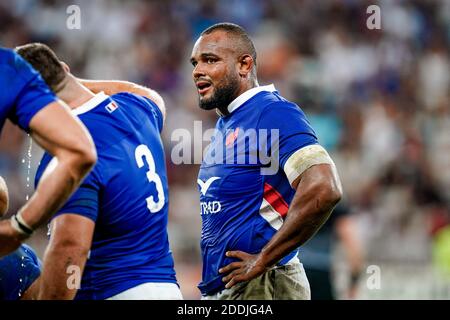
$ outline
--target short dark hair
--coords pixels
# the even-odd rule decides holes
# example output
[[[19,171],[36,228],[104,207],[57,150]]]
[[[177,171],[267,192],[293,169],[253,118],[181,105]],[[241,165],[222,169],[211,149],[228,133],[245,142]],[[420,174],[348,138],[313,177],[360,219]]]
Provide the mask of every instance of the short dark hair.
[[[240,41],[240,48],[245,51],[251,55],[256,66],[257,53],[254,45],[248,34],[245,29],[240,26],[236,24],[227,22],[222,23],[218,23],[211,26],[204,30],[201,34],[201,36],[210,34],[216,31],[224,31],[233,35],[237,37]]]
[[[15,48],[16,52],[20,55],[39,72],[44,80],[53,92],[57,93],[64,88],[63,82],[66,76],[66,73],[60,61],[56,55],[47,45],[40,43],[31,43]]]

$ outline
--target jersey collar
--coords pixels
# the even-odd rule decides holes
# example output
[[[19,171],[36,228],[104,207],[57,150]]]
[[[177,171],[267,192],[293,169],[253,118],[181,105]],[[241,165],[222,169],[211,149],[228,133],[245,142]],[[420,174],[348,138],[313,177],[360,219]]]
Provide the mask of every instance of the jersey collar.
[[[247,101],[253,97],[257,94],[264,91],[268,92],[272,92],[276,91],[276,90],[273,84],[269,84],[271,85],[261,86],[255,87],[246,91],[233,100],[227,107],[228,111],[230,114],[241,106]]]
[[[73,115],[79,115],[87,112],[93,109],[99,105],[104,101],[110,97],[107,95],[102,91],[97,94],[89,100],[80,106],[76,108],[71,111]]]

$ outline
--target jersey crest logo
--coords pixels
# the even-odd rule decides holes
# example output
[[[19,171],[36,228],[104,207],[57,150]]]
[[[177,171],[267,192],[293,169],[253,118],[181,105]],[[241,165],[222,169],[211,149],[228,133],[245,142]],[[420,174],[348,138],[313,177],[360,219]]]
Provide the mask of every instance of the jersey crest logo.
[[[109,113],[110,113],[114,112],[118,107],[118,105],[114,102],[109,103],[106,107],[105,105],[105,108]]]
[[[197,184],[198,183],[200,187],[200,191],[203,196],[205,196],[208,190],[213,182],[220,179],[220,177],[212,177],[210,178],[204,182],[200,179],[197,180]]]
[[[226,146],[230,146],[228,145],[233,144],[236,139],[237,139],[239,131],[239,127],[237,128],[227,136],[226,141]]]

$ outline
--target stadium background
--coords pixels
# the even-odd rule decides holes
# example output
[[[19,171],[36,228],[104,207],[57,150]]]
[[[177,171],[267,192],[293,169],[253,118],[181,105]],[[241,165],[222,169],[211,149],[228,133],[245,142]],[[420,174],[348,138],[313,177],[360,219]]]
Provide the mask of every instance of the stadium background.
[[[450,109],[449,105],[450,91],[450,1],[313,1],[238,0],[224,1],[66,1],[0,0],[0,45],[10,47],[34,41],[47,43],[71,66],[73,74],[85,78],[131,80],[158,90],[166,100],[167,116],[164,137],[170,186],[170,210],[169,231],[177,274],[185,299],[199,299],[197,286],[201,271],[199,241],[201,225],[196,180],[198,165],[175,165],[169,160],[172,148],[171,134],[177,127],[193,131],[195,120],[202,121],[203,130],[214,127],[216,114],[199,110],[189,62],[193,42],[204,28],[218,21],[230,21],[243,25],[254,39],[258,54],[258,72],[260,84],[274,83],[281,94],[297,103],[305,110],[325,147],[329,150],[336,162],[359,240],[363,247],[366,266],[375,265],[380,268],[381,288],[371,290],[366,284],[370,274],[364,273],[359,282],[358,299],[414,299],[450,298]],[[33,173],[39,160],[39,151],[35,144],[29,154],[30,139],[8,123],[0,141],[0,173],[8,183],[11,199],[10,213],[15,211],[32,192]],[[335,283],[340,298],[348,280],[346,263],[337,241],[334,252]],[[81,30],[66,29],[67,7],[75,3],[81,7]],[[381,30],[368,30],[366,7],[377,3],[381,9]],[[30,242],[42,257],[46,242],[46,231],[43,227]]]

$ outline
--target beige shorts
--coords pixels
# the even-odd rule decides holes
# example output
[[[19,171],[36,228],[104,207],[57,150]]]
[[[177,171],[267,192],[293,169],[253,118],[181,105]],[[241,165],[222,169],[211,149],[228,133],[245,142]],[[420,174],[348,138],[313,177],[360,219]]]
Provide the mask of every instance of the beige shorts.
[[[311,300],[310,288],[303,265],[296,259],[283,266],[278,266],[274,267],[262,275],[248,282],[237,284],[230,289],[226,289],[215,294],[202,297],[202,300]]]

